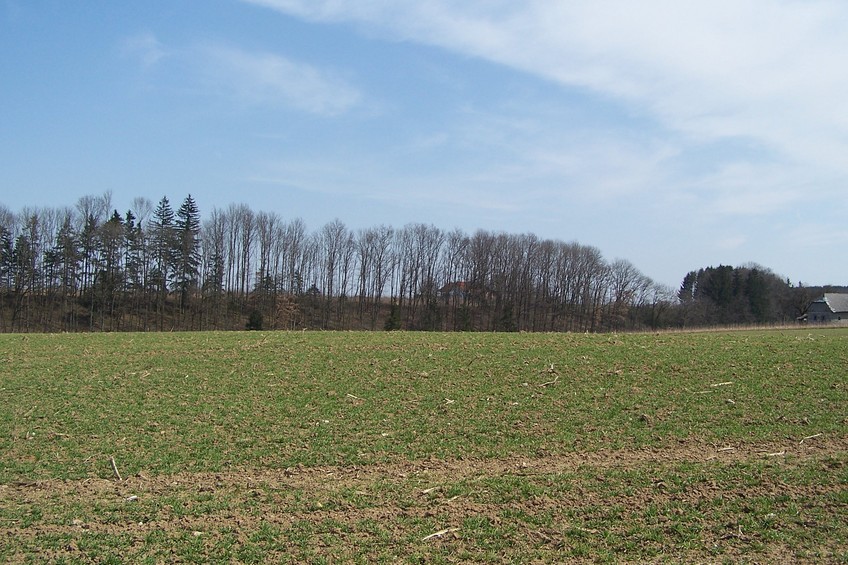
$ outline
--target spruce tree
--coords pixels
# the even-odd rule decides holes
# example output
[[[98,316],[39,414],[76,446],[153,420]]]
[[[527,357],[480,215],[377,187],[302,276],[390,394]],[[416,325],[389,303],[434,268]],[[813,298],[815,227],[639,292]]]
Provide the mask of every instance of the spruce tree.
[[[157,297],[156,301],[159,314],[159,328],[163,330],[165,304],[171,281],[173,277],[173,269],[176,261],[177,251],[177,244],[175,235],[174,214],[167,197],[163,197],[155,209],[151,224],[151,246],[153,265],[151,276],[153,289]]]
[[[200,215],[199,210],[190,193],[184,201],[178,211],[175,225],[176,229],[175,233],[177,246],[176,250],[175,279],[176,287],[180,293],[180,303],[183,307],[188,301],[190,291],[197,286],[199,278],[199,271],[201,259],[200,248]]]
[[[146,253],[144,235],[141,222],[136,222],[137,218],[131,209],[125,213],[124,228],[124,248],[125,252],[124,263],[126,282],[126,289],[132,305],[131,309],[135,314],[136,330],[146,327],[138,322],[142,311],[142,299],[145,289],[146,278],[145,259]]]
[[[0,288],[5,291],[11,289],[11,281],[13,258],[13,251],[12,232],[4,226],[0,225]]]
[[[141,224],[136,222],[136,217],[131,210],[127,210],[125,217],[124,224],[125,255],[124,262],[127,280],[127,287],[130,292],[135,293],[141,290],[143,281],[142,276],[143,250],[143,243],[141,228]]]
[[[98,246],[101,258],[96,279],[96,284],[94,297],[100,310],[101,318],[101,329],[105,329],[105,317],[107,310],[113,324],[115,311],[124,286],[124,273],[122,264],[124,240],[124,232],[123,219],[116,209],[110,218],[99,227],[98,234]],[[110,329],[115,329],[113,325]]]

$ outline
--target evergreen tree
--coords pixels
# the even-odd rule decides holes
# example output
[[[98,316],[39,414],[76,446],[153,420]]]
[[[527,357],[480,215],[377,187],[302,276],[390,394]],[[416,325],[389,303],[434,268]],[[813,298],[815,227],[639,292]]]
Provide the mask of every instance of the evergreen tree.
[[[400,311],[398,306],[393,300],[390,307],[390,312],[388,317],[384,325],[384,329],[387,331],[392,331],[401,329]]]
[[[199,269],[201,260],[200,245],[200,215],[197,205],[189,193],[178,211],[175,227],[176,247],[175,281],[176,287],[180,294],[180,301],[181,307],[187,303],[190,291],[197,286],[199,278]]]
[[[98,239],[101,258],[95,291],[95,298],[101,313],[101,329],[105,329],[105,316],[108,311],[111,320],[114,321],[114,316],[119,299],[124,287],[124,274],[122,266],[122,261],[124,253],[124,233],[123,218],[115,209],[112,216],[100,226]]]
[[[12,234],[10,230],[4,226],[0,225],[0,285],[2,285],[2,290],[10,289],[12,285],[11,282],[13,258],[13,245]]]
[[[153,285],[159,292],[167,292],[171,278],[176,255],[176,243],[174,222],[175,216],[167,197],[163,197],[155,209],[151,225],[151,246],[153,265]]]
[[[31,287],[32,282],[36,277],[35,269],[36,265],[32,242],[26,234],[22,233],[16,239],[12,255],[12,265],[14,276],[14,288],[16,292],[21,292]]]
[[[60,267],[61,288],[63,293],[71,296],[75,295],[77,290],[79,262],[81,258],[81,253],[78,239],[72,224],[70,215],[67,215],[58,231],[54,248]]]
[[[16,239],[12,254],[12,259],[11,263],[13,284],[13,296],[12,329],[14,330],[17,321],[19,329],[29,330],[29,313],[28,309],[30,296],[33,290],[33,286],[39,275],[37,268],[36,255],[34,251],[34,243],[25,233],[21,233]],[[25,318],[23,322],[19,320]]]
[[[132,292],[139,292],[143,287],[143,265],[144,245],[140,223],[136,224],[136,218],[132,211],[128,210],[126,213],[124,223],[124,247],[125,251],[124,266],[126,277],[127,289]]]
[[[153,265],[151,273],[151,284],[156,296],[156,302],[159,313],[159,326],[161,331],[164,323],[164,313],[168,291],[173,278],[173,272],[177,254],[177,245],[174,213],[167,198],[163,196],[154,211],[151,226],[151,250]]]
[[[685,275],[685,276],[678,292],[678,297],[683,304],[690,302],[695,299],[697,291],[697,285],[698,273],[695,271],[691,271]]]
[[[147,288],[147,252],[145,239],[141,220],[137,221],[137,217],[132,210],[128,210],[125,215],[124,226],[124,258],[125,288],[130,299],[132,318],[134,324],[131,329],[142,329],[146,327],[143,321],[144,317],[142,316],[143,304],[149,304],[143,301]]]
[[[203,290],[205,294],[217,296],[222,293],[225,273],[224,257],[218,253],[213,253],[208,262],[204,277]]]
[[[79,245],[81,268],[81,293],[89,293],[93,284],[97,266],[99,259],[97,252],[97,220],[94,215],[90,214],[83,218],[83,224],[82,229],[79,233]]]
[[[264,321],[262,313],[258,309],[254,309],[250,312],[247,323],[246,321],[245,329],[251,331],[255,331],[262,330]]]
[[[755,321],[760,323],[767,322],[769,315],[769,294],[765,277],[758,269],[752,269],[748,275],[745,288],[750,310]]]
[[[78,291],[79,284],[81,253],[79,240],[72,224],[71,215],[66,214],[56,236],[56,240],[52,252],[53,259],[55,266],[55,275],[58,279],[59,291],[62,307],[61,327],[66,330],[76,330],[76,317],[73,303]]]

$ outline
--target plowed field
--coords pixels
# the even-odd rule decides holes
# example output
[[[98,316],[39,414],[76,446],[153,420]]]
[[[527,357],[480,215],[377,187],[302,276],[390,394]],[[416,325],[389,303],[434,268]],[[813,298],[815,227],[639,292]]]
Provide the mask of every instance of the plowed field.
[[[7,562],[548,562],[846,562],[848,548],[848,330],[787,331],[633,335],[251,333],[47,335],[0,335],[0,560]]]

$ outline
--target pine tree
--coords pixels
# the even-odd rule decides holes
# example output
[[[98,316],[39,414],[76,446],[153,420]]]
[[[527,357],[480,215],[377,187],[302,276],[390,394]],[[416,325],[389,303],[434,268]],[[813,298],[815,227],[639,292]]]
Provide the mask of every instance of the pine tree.
[[[105,329],[105,316],[107,309],[113,324],[117,305],[121,294],[124,288],[124,271],[122,263],[124,252],[124,231],[123,218],[115,209],[112,216],[100,226],[98,238],[101,255],[101,262],[98,274],[95,296],[101,311],[101,329]],[[111,329],[115,329],[113,325]]]
[[[82,229],[79,233],[79,245],[81,265],[81,282],[80,295],[82,302],[88,306],[88,316],[89,330],[94,330],[95,289],[94,289],[100,258],[97,239],[98,221],[92,213],[84,217]]]
[[[88,294],[91,290],[99,261],[97,246],[97,220],[94,215],[88,215],[83,218],[83,224],[82,228],[79,232],[79,247],[81,267],[80,266],[81,288],[81,293]]]
[[[203,290],[205,294],[212,296],[216,296],[222,293],[223,289],[225,270],[224,258],[220,253],[213,251],[208,261],[205,272]]]
[[[133,293],[139,292],[143,286],[142,268],[143,266],[143,249],[144,243],[142,237],[141,224],[136,224],[136,217],[130,209],[126,213],[124,223],[124,245],[125,251],[124,266],[126,274],[127,284],[128,290]]]
[[[73,304],[77,292],[81,254],[78,238],[71,221],[71,214],[66,214],[57,232],[55,243],[51,251],[51,258],[53,262],[54,274],[57,280],[58,290],[61,303],[61,329],[72,331],[76,329],[76,314]]]
[[[124,248],[125,252],[124,263],[126,292],[129,298],[130,309],[133,314],[132,319],[134,324],[131,329],[142,329],[146,327],[142,321],[143,299],[145,294],[147,279],[146,244],[141,221],[136,222],[137,218],[131,209],[125,213],[124,228]]]
[[[199,278],[199,271],[201,259],[200,248],[200,215],[197,205],[189,193],[178,211],[175,227],[176,246],[175,284],[180,293],[180,302],[181,308],[187,304],[191,290],[197,286]]]
[[[151,247],[152,251],[154,286],[161,291],[167,291],[171,278],[176,255],[174,214],[167,197],[163,197],[155,209],[151,224]]]
[[[685,276],[678,292],[678,297],[682,303],[686,304],[692,301],[696,298],[698,290],[697,286],[698,278],[698,273],[695,271],[691,271],[685,275]]]
[[[756,267],[749,272],[745,285],[745,291],[748,301],[750,310],[756,322],[761,323],[768,321],[769,307],[769,293],[765,277]]]
[[[159,328],[163,329],[165,305],[169,289],[173,276],[173,271],[177,255],[177,243],[175,235],[174,214],[167,197],[163,197],[155,209],[151,225],[151,247],[153,266],[151,273],[151,283],[156,296],[157,308],[159,312]]]
[[[64,220],[57,234],[54,249],[57,255],[61,271],[60,273],[62,292],[72,296],[76,294],[77,288],[78,271],[80,256],[79,242],[75,231],[72,224],[70,214],[64,218]]]
[[[12,285],[11,281],[13,260],[13,249],[12,232],[4,226],[0,225],[0,289],[5,291],[11,289]]]
[[[14,331],[16,322],[19,324],[18,328],[27,331],[29,330],[29,304],[34,285],[39,275],[34,242],[26,233],[22,233],[16,238],[12,254],[13,296],[12,327]],[[23,313],[25,318],[24,322],[18,322]]]

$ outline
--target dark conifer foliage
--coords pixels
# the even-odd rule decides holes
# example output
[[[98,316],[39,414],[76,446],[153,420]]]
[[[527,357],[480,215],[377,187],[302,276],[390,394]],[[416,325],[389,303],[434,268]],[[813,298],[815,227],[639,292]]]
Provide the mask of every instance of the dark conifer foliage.
[[[199,210],[194,200],[188,195],[178,211],[175,226],[175,278],[175,289],[179,294],[180,312],[187,306],[192,293],[198,288],[201,257],[200,252],[200,239],[201,223]]]
[[[814,290],[802,286],[794,287],[788,282],[762,266],[751,264],[746,266],[734,267],[722,265],[689,272],[684,278],[678,293],[680,304],[678,311],[680,325],[689,326],[790,323],[803,313],[812,299],[816,298]]]

